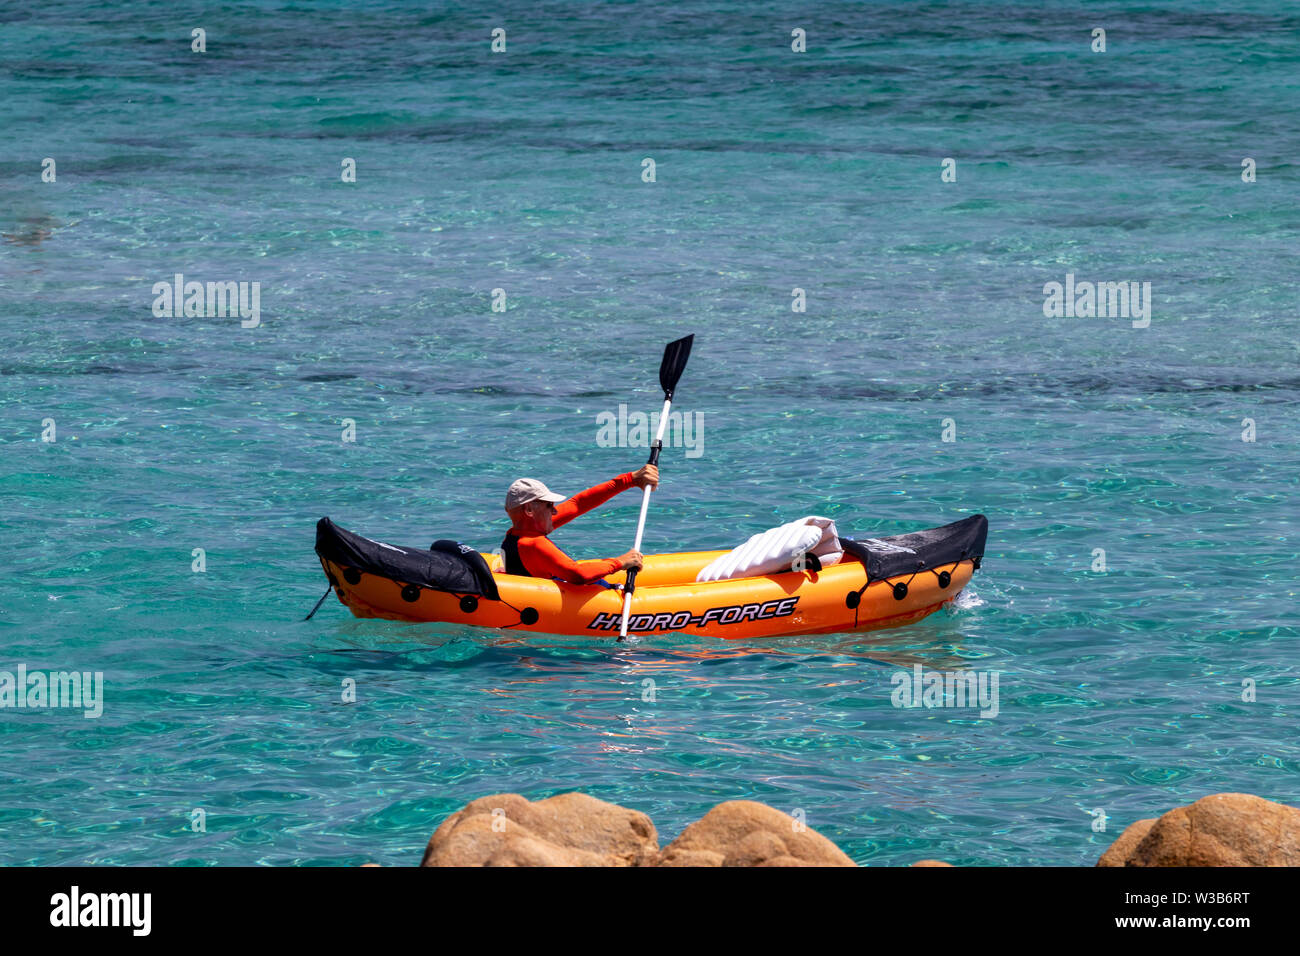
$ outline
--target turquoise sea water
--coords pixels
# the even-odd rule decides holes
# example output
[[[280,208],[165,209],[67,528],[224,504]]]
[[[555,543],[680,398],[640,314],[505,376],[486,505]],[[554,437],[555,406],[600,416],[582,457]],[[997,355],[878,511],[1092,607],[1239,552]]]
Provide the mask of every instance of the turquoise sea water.
[[[1297,551],[1300,17],[1291,3],[924,4],[502,3],[489,15],[399,3],[99,4],[72,0],[0,12],[0,569],[0,667],[104,672],[105,713],[0,710],[0,863],[412,864],[440,820],[473,798],[507,790],[534,798],[576,789],[650,813],[665,843],[720,800],[754,798],[805,818],[861,863],[1091,864],[1126,824],[1212,792],[1242,791],[1297,804]],[[815,512],[857,537],[922,529],[982,511],[991,522],[987,559],[959,606],[904,630],[744,644],[659,638],[636,645],[354,620],[334,599],[302,624],[325,584],[311,547],[317,517],[399,545],[452,536],[489,550],[501,541],[505,486],[529,474],[568,494],[642,463],[645,449],[599,447],[597,414],[659,408],[655,374],[664,342],[697,334],[677,406],[703,422],[702,455],[667,449],[643,545],[648,552],[729,547],[764,528]],[[1000,673],[1000,713],[892,707],[892,675],[913,665]],[[261,326],[245,330],[237,318],[155,318],[152,287],[179,272],[197,280],[261,282]],[[1044,317],[1043,284],[1078,280],[1151,282],[1152,320]],[[617,555],[632,545],[638,499],[625,494],[555,536],[577,557]],[[488,50],[496,26],[507,29],[507,53]],[[793,28],[807,30],[807,53],[789,51]],[[207,53],[190,51],[192,28],[207,30]],[[1090,51],[1092,28],[1107,29],[1107,52]],[[806,290],[807,312],[791,312],[792,288]]]

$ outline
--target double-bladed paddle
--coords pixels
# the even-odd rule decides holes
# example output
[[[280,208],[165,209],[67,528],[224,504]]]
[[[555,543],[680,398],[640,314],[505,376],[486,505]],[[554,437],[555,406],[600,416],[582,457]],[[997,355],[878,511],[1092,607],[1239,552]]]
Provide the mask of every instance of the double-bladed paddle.
[[[668,344],[665,349],[659,372],[659,379],[665,398],[656,435],[647,464],[657,465],[674,392],[690,354],[694,335],[689,335]],[[632,597],[634,592],[637,569],[633,568],[627,572],[623,601],[623,610],[618,641],[623,642],[627,636]],[[645,485],[633,551],[640,551],[651,491],[649,486]]]

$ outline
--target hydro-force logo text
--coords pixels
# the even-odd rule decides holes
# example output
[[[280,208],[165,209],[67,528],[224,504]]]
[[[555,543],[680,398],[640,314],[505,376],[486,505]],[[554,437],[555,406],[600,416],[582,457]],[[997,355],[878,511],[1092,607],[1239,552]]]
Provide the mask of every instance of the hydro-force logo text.
[[[791,615],[800,597],[796,596],[762,603],[743,604],[710,608],[702,614],[693,614],[688,611],[669,612],[629,616],[628,632],[639,631],[677,630],[691,625],[703,627],[712,622],[725,625],[748,620],[760,620]],[[618,630],[621,625],[621,614],[610,614],[601,612],[587,625],[587,629],[606,630]]]

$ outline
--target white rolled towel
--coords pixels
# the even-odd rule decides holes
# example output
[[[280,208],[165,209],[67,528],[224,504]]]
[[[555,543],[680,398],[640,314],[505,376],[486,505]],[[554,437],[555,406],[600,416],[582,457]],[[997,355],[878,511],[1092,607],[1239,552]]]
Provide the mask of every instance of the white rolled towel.
[[[791,564],[799,553],[816,555],[824,568],[838,563],[843,554],[834,520],[818,516],[808,516],[754,535],[743,544],[713,561],[697,574],[696,582],[704,582],[784,572],[790,570]]]

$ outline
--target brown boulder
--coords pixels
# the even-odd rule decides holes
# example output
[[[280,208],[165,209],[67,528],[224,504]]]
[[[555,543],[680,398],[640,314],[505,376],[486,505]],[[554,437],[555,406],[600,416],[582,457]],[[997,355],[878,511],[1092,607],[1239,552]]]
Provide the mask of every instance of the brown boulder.
[[[854,866],[853,861],[829,840],[784,813],[760,803],[749,801],[729,801],[718,805],[702,818],[689,826],[661,853],[659,866]]]
[[[1102,867],[1122,867],[1138,845],[1156,822],[1155,817],[1139,820],[1127,827],[1103,854],[1095,866]]]
[[[677,849],[670,854],[666,851],[661,855],[659,861],[655,865],[663,867],[722,867],[725,857],[722,853],[706,850],[683,850]]]
[[[1188,806],[1169,811],[1154,822],[1123,860],[1125,866],[1300,866],[1300,810],[1247,794],[1225,793],[1205,797]],[[1121,843],[1135,826],[1128,829],[1102,858],[1111,857],[1111,865],[1116,865]]]
[[[653,864],[659,854],[656,828],[646,815],[575,792],[532,802],[517,794],[494,795],[477,799],[446,819],[431,836],[421,866],[633,866]]]

